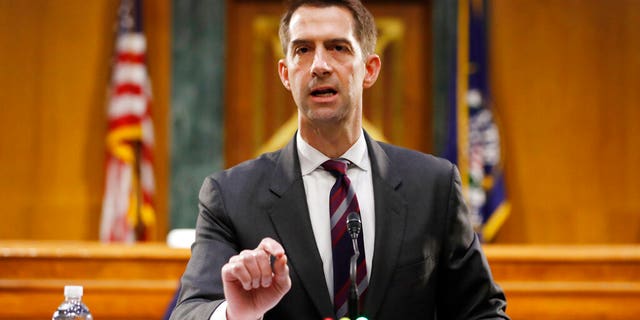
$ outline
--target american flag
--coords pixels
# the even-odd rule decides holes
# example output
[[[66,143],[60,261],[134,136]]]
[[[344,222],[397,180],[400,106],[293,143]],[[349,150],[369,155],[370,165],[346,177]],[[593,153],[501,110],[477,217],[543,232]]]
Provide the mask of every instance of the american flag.
[[[153,125],[151,117],[151,87],[145,63],[146,40],[141,27],[141,0],[122,0],[118,11],[118,30],[112,76],[109,93],[110,97],[108,105],[108,129],[107,138],[106,181],[100,230],[100,237],[103,242],[130,242],[152,240],[155,226],[155,212],[153,202],[155,190],[152,151],[154,143]]]

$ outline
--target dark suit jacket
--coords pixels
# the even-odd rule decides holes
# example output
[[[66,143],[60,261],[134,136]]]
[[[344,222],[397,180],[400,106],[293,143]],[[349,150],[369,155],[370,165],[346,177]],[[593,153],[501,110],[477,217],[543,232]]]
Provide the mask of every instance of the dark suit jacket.
[[[467,210],[462,198],[459,175],[455,166],[445,160],[413,151],[374,141],[367,135],[366,139],[371,160],[376,216],[374,253],[369,286],[362,313],[371,319],[505,319],[506,300],[501,290],[493,281],[488,264],[467,217]],[[171,319],[208,319],[213,311],[224,299],[220,270],[229,258],[242,250],[255,248],[264,237],[271,237],[282,244],[288,257],[292,287],[278,305],[265,315],[265,319],[301,319],[318,320],[334,316],[331,302],[311,226],[294,138],[286,147],[206,178],[201,189],[196,241],[192,248],[192,255],[182,279],[180,299]]]

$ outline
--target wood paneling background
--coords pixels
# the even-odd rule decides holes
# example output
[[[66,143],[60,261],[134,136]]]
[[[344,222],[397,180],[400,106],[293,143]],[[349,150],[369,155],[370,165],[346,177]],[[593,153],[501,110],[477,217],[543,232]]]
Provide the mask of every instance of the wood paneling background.
[[[508,190],[514,211],[497,237],[497,242],[550,243],[640,243],[640,107],[640,5],[638,1],[519,0],[515,1],[491,1],[491,75],[496,113],[502,127]],[[106,89],[109,78],[116,1],[44,0],[34,1],[0,0],[0,218],[0,238],[97,240],[103,184]],[[162,233],[166,229],[168,172],[167,140],[170,49],[169,28],[170,6],[168,1],[146,1],[145,22],[149,45],[148,61],[154,93],[154,117],[157,145],[155,152],[159,227]]]
[[[64,1],[48,0],[32,1],[0,0],[0,217],[0,238],[41,239],[97,239],[104,180],[107,86],[110,80],[110,66],[114,44],[114,30],[118,1],[106,0],[93,1],[71,0]],[[148,38],[148,63],[154,95],[153,112],[156,139],[155,160],[158,199],[167,199],[167,124],[169,85],[169,3],[165,1],[146,1],[144,25]],[[166,200],[157,201],[158,225],[163,240],[167,218]]]
[[[498,242],[555,243],[640,243],[640,84],[640,2],[632,0],[609,1],[521,0],[517,1],[492,1],[490,32],[491,49],[490,60],[494,102],[503,132],[507,186],[514,211],[498,236]]]

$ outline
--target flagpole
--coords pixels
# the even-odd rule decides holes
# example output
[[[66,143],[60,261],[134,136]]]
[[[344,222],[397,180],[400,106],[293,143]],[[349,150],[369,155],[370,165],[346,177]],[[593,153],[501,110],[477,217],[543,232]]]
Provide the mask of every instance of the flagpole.
[[[458,167],[460,171],[463,194],[468,201],[469,171],[469,142],[468,138],[469,126],[469,115],[467,99],[468,86],[469,64],[469,4],[468,0],[458,0],[457,39],[457,103],[458,161]]]
[[[135,222],[134,226],[135,234],[136,241],[146,240],[147,236],[145,234],[145,226],[142,219],[142,212],[143,198],[141,184],[141,141],[134,141],[133,146],[135,155],[134,166],[133,186],[136,198],[135,205]]]

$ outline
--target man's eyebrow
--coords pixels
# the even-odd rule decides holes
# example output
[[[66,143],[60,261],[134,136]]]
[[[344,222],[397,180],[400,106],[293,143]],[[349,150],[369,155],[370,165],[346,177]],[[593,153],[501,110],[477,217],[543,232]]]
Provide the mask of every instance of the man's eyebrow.
[[[303,39],[295,39],[291,41],[291,46],[295,46],[300,45],[312,43],[312,41]]]
[[[334,44],[339,43],[351,45],[351,41],[349,39],[345,38],[333,38],[335,39],[330,39],[323,42],[325,43]]]
[[[346,44],[351,45],[351,41],[349,39],[345,38],[332,38],[334,39],[329,39],[322,42],[325,44],[337,44],[335,43]],[[295,39],[291,41],[291,45],[293,46],[302,45],[313,43],[313,41],[312,40],[302,39]]]

